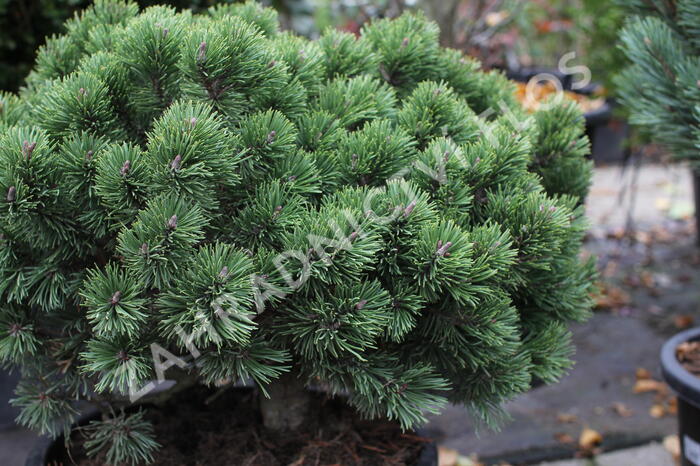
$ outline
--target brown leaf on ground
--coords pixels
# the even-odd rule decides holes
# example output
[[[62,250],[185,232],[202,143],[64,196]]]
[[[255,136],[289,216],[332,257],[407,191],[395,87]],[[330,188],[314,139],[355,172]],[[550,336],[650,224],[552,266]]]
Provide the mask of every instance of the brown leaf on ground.
[[[665,243],[669,243],[677,240],[677,236],[672,232],[663,226],[659,225],[654,225],[651,229],[651,233],[653,237],[653,242]]]
[[[605,266],[603,270],[601,272],[601,276],[609,278],[614,277],[617,272],[618,268],[618,262],[613,260],[610,260]]]
[[[674,316],[674,324],[676,328],[681,329],[685,329],[691,327],[694,322],[694,318],[690,315],[682,314]]]
[[[646,380],[651,379],[651,374],[647,369],[640,367],[635,371],[636,380]]]
[[[672,397],[672,398],[668,400],[667,411],[668,413],[672,415],[676,415],[678,411],[677,397]]]
[[[660,404],[653,404],[649,411],[650,416],[656,419],[661,418],[666,414],[666,410],[664,406]]]
[[[618,239],[618,240],[623,238],[626,236],[626,232],[625,228],[621,227],[616,227],[608,231],[606,236],[610,239]]]
[[[636,382],[633,388],[633,392],[637,394],[642,393],[655,392],[659,394],[664,394],[668,392],[668,388],[666,384],[662,382],[656,380],[650,379],[641,379]]]
[[[562,444],[571,444],[575,443],[575,442],[574,438],[570,435],[569,434],[560,432],[561,433],[556,433],[555,432],[554,437],[556,441]]]
[[[663,440],[663,445],[666,450],[673,456],[674,461],[678,462],[680,459],[681,452],[679,439],[677,435],[668,435]]]
[[[602,443],[603,439],[602,435],[598,432],[590,428],[587,427],[583,429],[580,435],[578,444],[581,449],[590,451]]]
[[[653,236],[650,232],[644,231],[637,231],[634,236],[636,240],[637,241],[642,244],[647,245],[651,244],[653,241]]]
[[[600,291],[594,295],[595,303],[595,307],[599,309],[617,309],[629,305],[631,301],[631,298],[629,294],[619,287],[604,283],[600,283],[598,287]]]
[[[633,411],[628,407],[624,404],[620,402],[617,402],[612,404],[612,409],[615,413],[621,417],[629,417],[633,415]]]
[[[557,422],[564,424],[568,424],[577,422],[578,420],[577,416],[573,414],[567,413],[558,413],[557,416]]]
[[[457,451],[453,449],[447,448],[442,446],[438,446],[438,460],[439,466],[456,466],[458,463],[459,455]]]
[[[649,290],[656,290],[656,282],[653,274],[650,271],[646,270],[640,273],[640,280],[643,287]]]

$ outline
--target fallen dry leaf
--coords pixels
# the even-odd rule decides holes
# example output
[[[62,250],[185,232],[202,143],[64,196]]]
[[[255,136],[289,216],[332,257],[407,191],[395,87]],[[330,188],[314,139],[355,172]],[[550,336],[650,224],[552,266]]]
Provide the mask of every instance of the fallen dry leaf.
[[[607,232],[607,237],[610,239],[618,239],[618,240],[623,238],[626,236],[626,232],[625,228],[621,227],[616,227]]]
[[[672,415],[676,415],[678,411],[677,397],[672,397],[672,398],[668,400],[667,411],[668,413]]]
[[[642,231],[637,231],[634,236],[635,236],[636,241],[637,241],[642,244],[647,245],[651,244],[653,240],[652,236],[650,232]]]
[[[638,394],[639,393],[655,392],[661,394],[667,393],[668,389],[665,383],[651,379],[641,379],[636,382],[633,388],[633,392]]]
[[[459,455],[457,451],[453,449],[447,448],[439,445],[438,450],[438,460],[439,466],[457,466]]]
[[[635,375],[637,380],[646,380],[651,379],[651,373],[646,369],[641,367],[636,369]]]
[[[651,232],[654,238],[654,242],[669,243],[677,239],[675,234],[664,227],[659,225],[655,225],[651,228]]]
[[[565,424],[566,423],[574,423],[578,421],[578,419],[576,415],[568,413],[558,413],[557,416],[557,422]]]
[[[654,276],[650,271],[642,271],[640,274],[640,279],[643,286],[648,289],[655,289],[656,284]]]
[[[666,414],[666,410],[663,405],[659,404],[653,404],[649,411],[650,416],[657,419],[662,417]]]
[[[571,444],[575,443],[575,442],[574,438],[570,435],[566,433],[556,433],[555,432],[554,437],[556,441],[562,444]]]
[[[680,447],[680,443],[679,439],[677,435],[668,435],[663,440],[663,445],[666,450],[671,454],[676,462],[680,460],[681,451]]]
[[[584,450],[591,450],[602,443],[603,439],[602,435],[598,432],[590,428],[586,427],[581,433],[579,439],[579,447]]]
[[[630,304],[631,300],[630,295],[621,288],[604,283],[599,283],[599,292],[594,296],[596,308],[603,309],[617,309]]]
[[[633,411],[628,407],[624,404],[620,402],[615,402],[617,403],[613,403],[612,408],[615,413],[621,417],[629,417],[633,415]]]
[[[676,328],[680,329],[684,329],[688,328],[692,326],[694,322],[693,316],[689,315],[681,314],[683,315],[676,315],[674,318],[674,324]]]

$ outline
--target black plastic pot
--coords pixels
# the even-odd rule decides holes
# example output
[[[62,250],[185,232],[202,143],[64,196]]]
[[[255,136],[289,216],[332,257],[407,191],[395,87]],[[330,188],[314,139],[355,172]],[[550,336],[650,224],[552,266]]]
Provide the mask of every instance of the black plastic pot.
[[[612,122],[612,112],[615,102],[611,99],[606,99],[605,103],[600,107],[584,114],[586,125],[586,133],[591,143],[591,158],[597,163],[619,163],[625,159],[626,155],[623,143],[627,135],[627,126],[622,122]],[[508,78],[520,82],[527,82],[532,78],[540,74],[548,74],[554,76],[560,81],[563,90],[569,91],[588,96],[594,94],[599,87],[598,83],[591,83],[580,89],[572,89],[573,75],[564,73],[554,69],[542,68],[521,68],[516,70],[510,69],[505,71]]]
[[[696,243],[700,246],[700,169],[694,168],[696,169],[691,168],[691,172],[693,180],[694,200],[695,213],[696,231]]]
[[[26,459],[25,466],[46,466],[50,464],[58,464],[53,462],[57,458],[61,458],[65,456],[64,441],[64,437],[62,436],[54,440],[47,437],[42,437],[38,440]],[[415,466],[438,466],[438,450],[435,441],[426,443]],[[417,435],[423,437],[425,435],[418,430]],[[84,424],[88,422],[92,418],[84,420]]]
[[[43,436],[39,438],[30,452],[26,459],[25,466],[44,466],[56,464],[60,464],[61,459],[66,457],[66,453],[64,445],[65,437],[62,435],[55,439]],[[432,439],[425,443],[422,451],[417,461],[414,466],[438,466],[438,450],[435,443]],[[82,426],[87,425],[90,421],[98,419],[100,415],[97,411],[81,416],[76,425]],[[423,438],[430,439],[429,435],[419,429],[416,431],[416,435]]]
[[[664,344],[661,351],[661,365],[663,377],[678,397],[679,438],[681,443],[681,465],[686,466],[700,466],[700,378],[688,372],[678,361],[676,355],[676,350],[679,344],[690,341],[700,340],[700,327],[679,333]]]

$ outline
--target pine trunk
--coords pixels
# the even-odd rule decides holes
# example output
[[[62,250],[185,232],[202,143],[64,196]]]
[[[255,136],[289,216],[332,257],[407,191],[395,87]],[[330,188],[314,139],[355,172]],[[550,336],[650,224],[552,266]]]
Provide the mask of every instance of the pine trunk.
[[[261,394],[260,399],[260,407],[264,426],[269,430],[279,432],[295,430],[307,421],[310,405],[311,395],[295,371],[284,374],[267,387],[269,398]]]

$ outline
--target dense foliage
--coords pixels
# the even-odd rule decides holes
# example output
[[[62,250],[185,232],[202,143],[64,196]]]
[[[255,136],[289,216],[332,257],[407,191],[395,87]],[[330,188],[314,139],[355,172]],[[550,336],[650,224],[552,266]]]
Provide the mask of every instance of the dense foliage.
[[[348,392],[349,403],[367,416],[387,416],[410,428],[449,400],[464,404],[490,423],[498,417],[500,403],[529,388],[533,378],[553,382],[570,366],[571,343],[566,323],[587,317],[594,264],[578,255],[586,225],[581,206],[591,177],[582,118],[575,104],[557,100],[530,116],[516,105],[511,84],[501,74],[480,72],[478,64],[456,51],[439,48],[437,26],[417,15],[377,21],[363,29],[361,37],[330,30],[316,42],[278,31],[276,13],[252,3],[214,7],[201,16],[160,6],[139,12],[136,4],[101,0],[67,25],[68,34],[48,40],[20,96],[3,95],[0,129],[0,356],[6,365],[20,365],[23,377],[16,398],[22,424],[54,435],[68,429],[76,413],[75,399],[95,402],[106,418],[91,425],[89,448],[106,453],[110,462],[149,460],[156,446],[148,420],[139,412],[119,410],[134,400],[149,400],[148,383],[166,375],[183,386],[198,383],[226,386],[240,379],[254,381],[265,395],[285,373],[333,392]]]
[[[78,12],[92,3],[90,0],[0,0],[0,90],[17,91],[22,84],[34,61],[36,49],[45,42],[46,37],[63,32],[63,23]],[[305,31],[310,29],[309,24],[311,7],[306,0],[269,0],[266,2],[279,11],[287,24],[293,29]],[[166,4],[181,9],[204,10],[218,3],[237,3],[241,0],[139,0],[135,2],[142,8],[159,4]]]
[[[697,162],[700,139],[700,88],[698,79],[700,74],[700,0],[681,0],[677,2],[636,1],[622,2],[632,14],[621,33],[621,47],[628,59],[629,66],[621,73],[617,80],[621,100],[629,111],[631,123],[638,126],[652,139],[669,147],[676,157]]]

